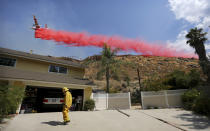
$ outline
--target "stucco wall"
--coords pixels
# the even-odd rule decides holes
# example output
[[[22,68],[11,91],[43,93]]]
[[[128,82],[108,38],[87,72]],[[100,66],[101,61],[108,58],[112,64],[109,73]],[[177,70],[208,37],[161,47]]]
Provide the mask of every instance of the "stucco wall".
[[[69,70],[68,71],[67,75],[72,76],[70,77],[83,78],[85,71],[84,69],[78,68],[73,67],[69,66],[68,67],[66,66],[55,64],[50,63],[46,62],[42,62],[34,60],[31,60],[23,58],[20,58],[8,56],[3,55],[5,56],[3,57],[14,58],[16,59],[16,63],[15,68],[19,69],[32,71],[39,72],[48,73],[49,69],[50,64],[51,65],[55,65],[65,67]]]
[[[91,98],[92,90],[92,88],[90,87],[88,87],[84,89],[84,102],[89,99]]]
[[[75,68],[73,67],[69,67],[68,69],[68,73],[71,77],[82,78],[84,77],[85,71],[84,69]]]
[[[46,73],[48,72],[49,64],[49,63],[42,62],[30,60],[27,59],[17,58],[16,67],[18,69],[28,70],[32,71],[41,72],[46,72]]]

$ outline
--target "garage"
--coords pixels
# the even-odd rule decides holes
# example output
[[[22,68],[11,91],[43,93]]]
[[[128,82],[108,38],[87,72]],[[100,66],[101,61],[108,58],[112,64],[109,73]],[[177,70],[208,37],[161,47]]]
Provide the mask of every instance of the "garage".
[[[62,86],[61,88],[49,87],[29,86],[26,86],[25,91],[25,96],[22,102],[21,109],[21,111],[24,111],[24,113],[47,112],[60,112],[62,111],[63,99],[64,96],[62,90]],[[72,95],[72,105],[70,109],[72,111],[78,111],[82,110],[83,102],[84,90],[82,89],[69,89]]]

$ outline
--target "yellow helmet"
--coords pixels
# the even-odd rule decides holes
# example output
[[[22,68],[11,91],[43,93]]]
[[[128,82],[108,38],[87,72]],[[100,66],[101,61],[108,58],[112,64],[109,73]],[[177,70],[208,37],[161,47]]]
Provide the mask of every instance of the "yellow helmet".
[[[65,92],[69,90],[67,87],[63,87],[62,91],[63,89],[63,92]]]

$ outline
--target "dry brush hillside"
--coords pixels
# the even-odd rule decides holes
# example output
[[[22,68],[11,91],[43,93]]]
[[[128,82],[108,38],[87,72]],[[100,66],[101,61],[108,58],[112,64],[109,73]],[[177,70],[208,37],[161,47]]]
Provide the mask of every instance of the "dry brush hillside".
[[[118,73],[117,73],[119,77],[116,81],[116,79],[111,79],[110,85],[111,87],[111,91],[113,90],[122,92],[135,89],[139,87],[138,81],[137,68],[138,67],[140,71],[141,82],[142,82],[146,79],[153,77],[163,76],[175,70],[180,70],[188,72],[189,71],[193,69],[195,69],[201,71],[200,67],[198,63],[198,59],[188,58],[165,57],[153,56],[131,55],[130,55],[120,55],[122,56],[117,56],[114,58],[124,62],[118,67]],[[86,69],[85,72],[85,78],[87,78],[93,81],[96,85],[98,89],[105,89],[106,82],[105,81],[105,76],[103,75],[101,79],[97,78],[97,73],[100,69],[100,65],[99,62],[101,58],[101,56],[91,56],[82,61],[81,61],[66,57],[61,57],[60,59],[70,60],[70,61],[84,64],[86,62],[92,60],[90,61],[95,61],[88,64]],[[130,83],[128,87],[126,80],[126,77],[130,79]]]
[[[188,72],[189,71],[193,69],[199,70],[200,72],[200,67],[197,59],[189,58],[185,58],[167,57],[151,56],[131,55],[125,55],[121,56],[116,56],[115,59],[118,59],[125,62],[125,63],[120,65],[118,68],[119,79],[117,80],[112,79],[111,82],[111,87],[116,89],[119,91],[127,91],[128,89],[124,89],[125,85],[127,85],[126,82],[126,77],[129,77],[130,81],[129,89],[131,89],[131,90],[139,87],[138,82],[138,77],[136,67],[139,67],[141,79],[141,82],[153,76],[163,76],[175,70],[180,70]],[[84,60],[83,62],[89,60],[95,60],[96,62],[91,63],[87,66],[85,74],[85,77],[91,80],[93,80],[96,85],[101,89],[105,88],[105,77],[99,80],[97,78],[97,72],[98,72],[100,68],[98,67],[101,66],[97,63],[99,62],[101,57],[99,56],[91,56]],[[125,64],[127,63],[133,63],[131,64]]]

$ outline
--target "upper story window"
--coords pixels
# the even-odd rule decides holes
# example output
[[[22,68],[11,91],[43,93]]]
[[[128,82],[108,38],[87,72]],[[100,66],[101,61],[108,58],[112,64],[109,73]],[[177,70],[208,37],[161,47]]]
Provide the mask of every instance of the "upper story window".
[[[9,66],[10,66],[14,67],[16,63],[16,59],[8,58],[4,57],[0,57],[0,65]]]
[[[50,65],[49,69],[49,73],[50,72],[60,73],[67,74],[67,68],[66,67],[62,67],[53,65]]]

